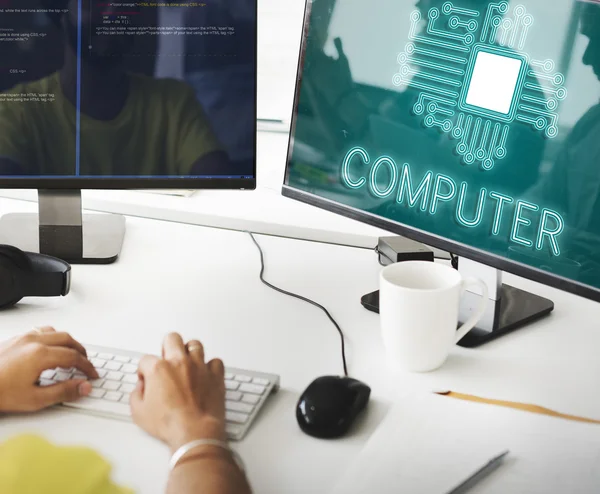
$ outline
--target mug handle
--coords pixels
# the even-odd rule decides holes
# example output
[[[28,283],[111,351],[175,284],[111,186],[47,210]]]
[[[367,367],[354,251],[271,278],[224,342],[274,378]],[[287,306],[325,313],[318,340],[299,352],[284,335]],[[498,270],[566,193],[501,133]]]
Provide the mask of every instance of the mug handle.
[[[486,309],[488,300],[488,289],[486,283],[476,278],[464,278],[461,283],[461,297],[469,286],[479,286],[482,291],[482,297],[478,308],[471,316],[457,331],[455,343],[457,343],[471,330],[472,330],[482,317]]]

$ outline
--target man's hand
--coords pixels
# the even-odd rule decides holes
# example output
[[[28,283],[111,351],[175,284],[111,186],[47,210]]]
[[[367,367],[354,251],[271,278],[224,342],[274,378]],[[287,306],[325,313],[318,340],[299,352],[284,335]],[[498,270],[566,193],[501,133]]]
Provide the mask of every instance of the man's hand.
[[[225,401],[224,368],[222,361],[214,359],[205,364],[203,346],[198,340],[192,340],[185,345],[180,335],[172,333],[165,338],[162,351],[163,359],[147,355],[141,359],[138,369],[139,380],[136,388],[131,395],[131,405],[133,420],[145,431],[164,442],[174,451],[189,441],[206,438],[225,440]]]
[[[72,401],[91,392],[91,384],[83,379],[75,379],[43,387],[38,386],[37,382],[42,371],[58,367],[65,368],[76,368],[92,379],[98,379],[97,372],[87,358],[84,347],[66,333],[57,332],[52,328],[47,327],[12,339],[0,346],[0,412],[23,412],[36,411],[63,402]]]

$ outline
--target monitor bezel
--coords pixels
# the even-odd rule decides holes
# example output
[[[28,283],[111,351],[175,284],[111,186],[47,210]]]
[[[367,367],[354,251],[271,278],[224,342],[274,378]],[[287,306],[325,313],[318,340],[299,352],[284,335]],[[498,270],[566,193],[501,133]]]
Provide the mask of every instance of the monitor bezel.
[[[497,269],[595,301],[600,303],[600,289],[571,280],[461,243],[400,223],[359,210],[315,195],[287,185],[289,182],[290,164],[294,147],[294,139],[297,121],[300,90],[301,86],[308,33],[312,0],[306,0],[300,49],[291,122],[291,126],[282,194],[284,196],[349,218],[431,246]]]
[[[66,190],[125,190],[158,189],[229,190],[256,190],[256,159],[255,157],[255,178],[250,179],[204,178],[181,178],[177,177],[167,178],[98,178],[14,178],[0,177],[0,189],[34,189],[55,190],[59,189]]]
[[[226,190],[255,190],[257,185],[258,95],[258,0],[254,0],[255,8],[254,57],[254,129],[253,144],[254,154],[252,178],[188,177],[180,176],[158,177],[122,178],[117,176],[105,177],[64,177],[54,178],[33,176],[25,178],[21,177],[13,178],[6,176],[0,176],[0,189],[45,189],[54,190],[58,189],[69,190],[115,190],[144,189],[186,189],[209,190],[213,189]]]

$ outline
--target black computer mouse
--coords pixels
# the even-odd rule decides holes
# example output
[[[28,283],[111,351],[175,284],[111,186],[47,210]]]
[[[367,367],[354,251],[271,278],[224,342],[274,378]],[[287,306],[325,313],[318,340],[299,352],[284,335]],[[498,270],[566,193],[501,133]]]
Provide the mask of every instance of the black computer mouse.
[[[314,380],[302,394],[297,405],[296,416],[299,426],[306,434],[320,438],[336,438],[344,435],[350,428],[355,419],[368,403],[371,391],[370,387],[359,381],[348,377],[324,376]]]

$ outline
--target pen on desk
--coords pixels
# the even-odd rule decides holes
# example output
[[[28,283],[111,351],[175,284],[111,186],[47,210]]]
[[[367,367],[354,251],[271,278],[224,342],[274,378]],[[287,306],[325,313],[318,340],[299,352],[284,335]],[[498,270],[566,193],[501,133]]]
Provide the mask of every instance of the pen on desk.
[[[449,492],[447,494],[460,494],[464,493],[483,478],[489,474],[499,466],[504,458],[510,452],[507,450],[492,459],[468,478]]]

